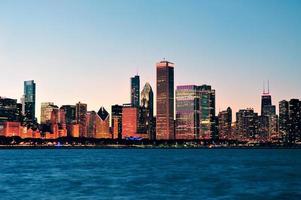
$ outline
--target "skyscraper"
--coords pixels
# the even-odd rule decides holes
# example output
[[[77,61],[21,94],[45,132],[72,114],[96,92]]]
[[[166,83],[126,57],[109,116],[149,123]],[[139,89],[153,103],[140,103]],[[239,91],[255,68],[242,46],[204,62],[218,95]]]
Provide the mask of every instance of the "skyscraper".
[[[258,113],[255,113],[253,109],[247,108],[249,109],[244,109],[238,110],[240,111],[236,113],[236,125],[237,131],[239,135],[239,138],[249,139],[251,138],[255,138],[258,133]]]
[[[121,139],[122,137],[122,106],[120,105],[112,105],[111,109],[112,115],[111,113],[112,119],[112,127],[113,139]]]
[[[154,140],[155,138],[155,133],[153,119],[153,92],[150,84],[148,83],[146,83],[141,93],[141,111],[140,109],[141,114],[140,124],[143,124],[149,137],[149,139]]]
[[[60,107],[62,108],[60,109],[64,110],[65,114],[66,125],[67,131],[67,135],[71,137],[72,127],[76,122],[76,106],[74,105],[64,105]]]
[[[78,125],[79,123],[79,136],[82,137],[87,137],[86,131],[87,133],[86,124],[86,120],[87,108],[87,104],[84,104],[80,102],[76,104],[76,121]]]
[[[36,122],[35,113],[36,95],[36,85],[33,80],[29,80],[31,81],[24,81],[24,107],[25,123],[30,124],[32,124]]]
[[[229,106],[227,109],[227,110],[219,112],[218,117],[218,126],[219,138],[222,139],[231,139],[232,133],[232,110]]]
[[[171,140],[175,138],[174,127],[175,127],[174,122],[174,63],[166,61],[162,61],[156,64],[156,75],[157,79],[156,83],[157,89],[157,105],[156,126],[156,140]]]
[[[21,122],[22,113],[20,109],[16,99],[13,99],[0,97],[0,121]]]
[[[294,143],[301,140],[301,101],[298,99],[291,99],[289,102],[289,118],[288,129],[289,127],[288,134],[289,132],[288,138],[288,142],[290,143]]]
[[[273,136],[274,137],[278,136],[278,117],[276,114],[276,106],[274,105],[272,105],[272,98],[269,92],[269,85],[268,87],[268,92],[265,92],[265,88],[264,90],[261,99],[261,115],[259,118],[259,125],[260,135],[266,137],[268,137],[270,140]]]
[[[288,135],[289,127],[288,128],[289,120],[289,102],[285,100],[283,100],[279,102],[279,131],[281,136],[283,140],[286,140]]]
[[[215,90],[212,89],[211,86],[207,85],[198,86],[197,91],[200,100],[199,104],[200,108],[200,138],[203,139],[211,139],[217,137],[216,125],[215,112]]]
[[[58,109],[57,105],[56,107],[53,102],[42,102],[41,104],[41,108],[40,123],[43,124],[50,123],[51,119],[52,112],[54,109]]]
[[[96,119],[96,115],[97,115],[95,111],[88,111],[86,115],[86,120],[87,124],[86,122],[87,130],[87,137],[90,138],[94,138],[96,135],[96,123],[95,125]]]
[[[128,137],[132,137],[136,135],[138,131],[138,127],[139,109],[136,107],[134,107],[130,105],[125,104],[123,105],[122,114],[122,138],[124,139]]]
[[[104,107],[101,107],[97,113],[96,118],[96,125],[95,123],[96,128],[96,132],[95,137],[97,138],[101,138],[112,139],[112,136],[110,132],[110,116],[108,112],[106,111]]]
[[[137,75],[133,77],[131,77],[131,103],[133,107],[137,107],[138,108],[140,104],[140,77]]]
[[[200,121],[199,119],[200,115],[199,110],[200,110],[199,103],[199,98],[197,94],[197,86],[193,85],[184,85],[182,86],[177,86],[176,93],[176,139],[198,139],[199,137],[199,125]]]

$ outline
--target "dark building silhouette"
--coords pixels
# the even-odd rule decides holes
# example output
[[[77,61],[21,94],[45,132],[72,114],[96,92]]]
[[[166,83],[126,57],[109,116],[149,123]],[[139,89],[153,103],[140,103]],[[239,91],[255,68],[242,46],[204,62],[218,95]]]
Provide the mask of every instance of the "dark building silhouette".
[[[115,104],[117,105],[112,105],[111,109],[112,121],[112,127],[113,139],[121,139],[122,137],[122,110],[123,106],[119,105]]]
[[[299,99],[291,99],[289,102],[289,112],[288,131],[288,135],[287,139],[289,143],[294,143],[301,140],[301,103]]]
[[[268,91],[266,92],[264,88],[263,93],[261,97],[261,116],[259,116],[259,134],[262,138],[271,139],[274,137],[278,137],[279,135],[278,117],[276,114],[276,106],[274,105],[272,105],[272,98],[269,91],[269,83],[268,86]]]
[[[36,99],[36,85],[33,80],[29,80],[31,81],[24,81],[24,110],[23,112],[25,117],[24,119],[26,124],[31,125],[35,123],[36,123],[35,113]]]
[[[138,108],[140,104],[140,77],[137,75],[133,77],[131,77],[131,104],[133,107],[137,107]]]
[[[175,139],[175,135],[174,114],[174,64],[170,62],[166,61],[162,61],[156,64],[156,75],[157,79],[156,83],[157,89],[157,96],[156,94],[157,102],[156,129],[156,140],[171,140]]]
[[[16,99],[13,99],[0,97],[0,121],[20,122],[21,122],[22,118],[22,113],[20,104],[18,104]]]
[[[219,112],[218,117],[218,128],[219,138],[222,139],[231,139],[232,133],[232,109],[229,107],[228,106],[227,110]]]
[[[64,110],[65,114],[65,118],[67,131],[67,136],[71,136],[72,130],[73,125],[76,124],[76,106],[74,105],[62,105],[60,109]]]
[[[139,121],[140,127],[137,129],[140,129],[139,132],[147,133],[149,137],[150,140],[155,140],[155,135],[153,119],[153,100],[154,102],[153,92],[150,84],[148,83],[146,83],[141,93],[141,104]]]

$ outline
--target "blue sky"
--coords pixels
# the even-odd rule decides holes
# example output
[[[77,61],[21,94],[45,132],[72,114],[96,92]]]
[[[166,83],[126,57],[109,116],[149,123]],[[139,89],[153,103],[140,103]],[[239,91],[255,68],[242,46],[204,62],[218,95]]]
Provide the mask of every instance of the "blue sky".
[[[273,101],[276,105],[281,99],[300,98],[301,70],[301,1],[285,0],[184,0],[82,0],[21,1],[17,0],[0,0],[0,66],[1,70],[0,95],[19,99],[23,93],[23,80],[35,79],[37,86],[37,108],[39,112],[41,102],[52,101],[57,104],[74,104],[78,101],[87,102],[89,110],[97,110],[102,105],[109,110],[111,104],[129,102],[129,78],[137,73],[141,76],[141,88],[148,80],[155,91],[155,63],[164,58],[175,63],[175,85],[186,84],[211,84],[217,91],[217,112],[231,106],[235,112],[240,108],[252,107],[259,111],[263,80],[270,80]]]

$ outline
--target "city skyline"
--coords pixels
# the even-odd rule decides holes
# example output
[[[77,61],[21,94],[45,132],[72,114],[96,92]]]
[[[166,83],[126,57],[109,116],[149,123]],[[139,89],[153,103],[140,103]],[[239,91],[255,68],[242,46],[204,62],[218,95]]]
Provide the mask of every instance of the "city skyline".
[[[173,1],[173,5],[166,1],[132,1],[128,3],[117,1],[79,1],[75,2],[67,1],[56,2],[52,1],[28,1],[24,4],[19,4],[13,1],[1,1],[0,5],[0,62],[2,73],[7,75],[0,80],[2,97],[21,99],[23,91],[22,80],[34,80],[37,84],[36,115],[39,120],[41,102],[53,102],[57,105],[74,104],[80,101],[88,104],[88,110],[98,110],[102,105],[110,112],[111,105],[129,102],[129,78],[138,73],[141,78],[141,85],[149,82],[156,95],[155,63],[164,57],[175,63],[175,86],[191,84],[201,85],[206,84],[211,85],[216,91],[216,111],[225,110],[229,105],[234,113],[243,108],[253,107],[260,114],[260,101],[263,81],[270,80],[273,104],[277,106],[280,100],[300,97],[299,85],[300,63],[300,14],[300,2],[296,1],[251,2],[239,1],[228,2],[208,1]],[[120,91],[114,95],[109,91]]]

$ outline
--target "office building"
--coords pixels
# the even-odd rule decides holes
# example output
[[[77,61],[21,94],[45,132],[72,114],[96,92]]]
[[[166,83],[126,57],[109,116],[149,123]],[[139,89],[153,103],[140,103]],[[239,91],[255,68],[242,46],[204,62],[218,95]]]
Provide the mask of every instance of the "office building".
[[[157,91],[156,100],[157,105],[156,126],[156,140],[171,140],[175,139],[175,135],[174,114],[174,63],[169,62],[164,60],[156,64],[156,76],[157,78],[156,83]]]
[[[137,109],[140,105],[140,77],[137,75],[133,77],[131,77],[131,104],[133,107],[137,107]]]

